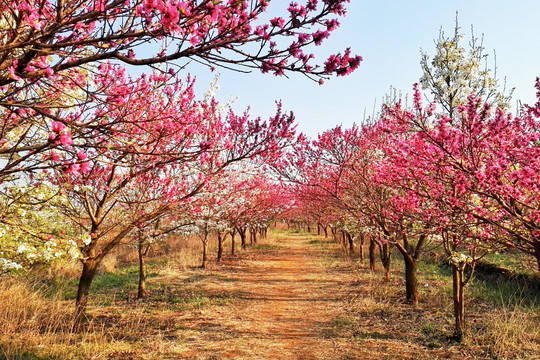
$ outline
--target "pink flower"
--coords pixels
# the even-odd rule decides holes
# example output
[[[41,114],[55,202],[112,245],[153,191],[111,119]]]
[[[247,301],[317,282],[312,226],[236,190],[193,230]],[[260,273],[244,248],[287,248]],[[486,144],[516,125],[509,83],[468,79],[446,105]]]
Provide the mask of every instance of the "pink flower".
[[[311,36],[311,34],[304,33],[300,33],[298,36],[298,42],[299,44],[303,44],[310,40]]]
[[[282,29],[285,23],[285,20],[283,18],[279,17],[278,17],[270,20],[270,24],[275,27],[278,27]]]
[[[54,151],[51,151],[50,155],[53,161],[57,162],[60,161],[60,157],[59,154]]]
[[[77,155],[77,156],[80,160],[84,160],[87,159],[88,155],[87,157],[87,154],[82,151],[79,151]]]
[[[315,45],[319,46],[320,45],[322,44],[322,41],[330,36],[330,33],[327,31],[321,31],[319,30],[313,34],[313,38]]]
[[[18,65],[18,60],[14,60],[12,64],[13,65],[9,67],[9,71],[10,77],[14,80],[18,81],[23,79],[15,73],[17,65]]]
[[[336,19],[330,19],[332,20],[327,20],[325,23],[326,26],[328,31],[332,31],[336,29],[339,25],[339,21]]]
[[[91,169],[90,162],[85,162],[83,163],[82,163],[80,167],[80,171],[83,173],[88,173],[90,170]]]
[[[76,163],[70,166],[70,171],[75,174],[79,173],[80,169],[80,165]]]
[[[52,131],[58,133],[62,132],[65,128],[65,124],[64,126],[61,122],[53,121],[52,124]]]
[[[67,131],[65,132],[63,132],[60,137],[59,140],[65,147],[70,146],[72,143],[73,145],[73,140],[71,138],[71,132]]]

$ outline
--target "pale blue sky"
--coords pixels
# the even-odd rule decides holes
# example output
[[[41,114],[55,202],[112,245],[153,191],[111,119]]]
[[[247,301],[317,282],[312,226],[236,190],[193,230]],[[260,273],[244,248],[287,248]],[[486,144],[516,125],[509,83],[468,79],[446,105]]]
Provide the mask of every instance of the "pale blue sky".
[[[380,105],[381,99],[392,86],[404,92],[410,92],[413,83],[417,82],[421,74],[420,65],[420,48],[432,54],[434,49],[433,41],[437,38],[441,27],[449,36],[453,33],[456,10],[458,11],[461,30],[469,39],[471,23],[477,36],[484,34],[484,46],[492,61],[494,48],[497,55],[498,76],[503,79],[506,75],[508,87],[515,87],[514,100],[519,99],[526,103],[534,103],[535,93],[533,86],[536,76],[540,76],[540,0],[519,1],[497,0],[466,0],[450,1],[434,0],[428,1],[352,0],[348,7],[348,16],[341,20],[341,26],[321,47],[313,48],[321,63],[329,54],[350,46],[355,54],[361,55],[364,59],[359,69],[349,77],[332,79],[321,86],[300,75],[287,78],[258,73],[242,74],[221,69],[220,90],[216,96],[222,101],[231,96],[239,96],[234,106],[238,111],[250,105],[252,115],[271,116],[275,111],[275,100],[282,100],[285,109],[294,111],[301,131],[312,137],[318,133],[340,124],[347,126],[362,121],[365,108],[368,116],[372,113],[375,100]],[[198,79],[198,88],[203,92],[213,76],[208,70],[188,67]],[[287,0],[275,0],[274,8],[288,4]]]

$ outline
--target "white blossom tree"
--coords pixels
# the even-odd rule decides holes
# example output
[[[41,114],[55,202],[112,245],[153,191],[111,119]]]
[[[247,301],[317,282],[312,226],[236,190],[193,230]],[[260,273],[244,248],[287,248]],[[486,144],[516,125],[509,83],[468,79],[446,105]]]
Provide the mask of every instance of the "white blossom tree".
[[[426,52],[422,52],[421,66],[423,73],[420,82],[424,90],[428,90],[433,95],[433,99],[442,107],[444,114],[454,119],[458,106],[465,104],[470,95],[481,97],[483,101],[505,110],[509,108],[513,89],[506,94],[505,84],[501,87],[497,78],[497,67],[495,62],[493,70],[489,68],[488,59],[488,54],[484,54],[483,37],[479,38],[475,37],[472,29],[468,49],[462,45],[465,35],[460,32],[457,17],[453,36],[449,37],[441,30],[438,38],[435,42],[436,50],[432,59]]]
[[[79,239],[82,235],[69,226],[67,221],[62,221],[62,216],[58,212],[58,207],[66,201],[66,197],[62,194],[51,184],[45,181],[41,182],[36,181],[32,183],[14,186],[0,186],[0,275],[10,273],[27,271],[37,264],[50,263],[56,260],[68,257],[78,258],[80,254],[76,245],[76,241],[84,241],[84,239]]]

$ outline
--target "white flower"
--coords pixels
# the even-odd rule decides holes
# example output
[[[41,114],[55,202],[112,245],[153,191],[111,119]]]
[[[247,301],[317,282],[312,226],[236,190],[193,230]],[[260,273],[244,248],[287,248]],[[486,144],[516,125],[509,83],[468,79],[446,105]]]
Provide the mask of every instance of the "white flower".
[[[80,253],[78,249],[79,248],[70,248],[68,251],[68,255],[74,260],[79,258],[80,257]]]
[[[455,265],[459,265],[469,263],[471,263],[473,259],[469,256],[465,254],[461,253],[453,253],[451,257],[450,258],[450,262]]]
[[[68,248],[67,253],[72,259],[78,259],[80,256],[81,255],[78,247],[75,241],[73,240],[68,240],[67,243]]]
[[[2,269],[2,271],[10,271],[15,270],[22,269],[22,266],[19,264],[8,259],[0,258],[0,269]]]

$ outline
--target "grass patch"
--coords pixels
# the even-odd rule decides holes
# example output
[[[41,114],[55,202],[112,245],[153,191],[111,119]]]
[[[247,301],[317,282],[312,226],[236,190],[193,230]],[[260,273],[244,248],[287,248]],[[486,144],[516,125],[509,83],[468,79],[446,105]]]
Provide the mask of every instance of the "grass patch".
[[[103,292],[108,292],[113,289],[119,289],[124,288],[127,286],[131,287],[137,284],[138,278],[138,269],[134,266],[130,266],[119,270],[115,272],[108,272],[97,276],[93,282],[93,290],[98,293]]]
[[[40,288],[44,290],[42,292],[45,297],[63,300],[75,300],[77,292],[78,279],[74,278],[70,278],[59,276],[50,279],[46,281],[46,285],[41,285]]]
[[[419,273],[429,280],[442,280],[451,279],[452,272],[451,271],[451,267],[444,261],[436,262],[429,258],[421,259],[418,265],[418,269]]]
[[[539,353],[540,335],[540,316],[536,310],[536,315],[534,309],[520,307],[510,308],[499,308],[492,310],[489,317],[476,332],[472,338],[475,342],[488,345],[488,351],[494,359],[536,359]]]
[[[335,318],[328,324],[326,328],[323,329],[323,333],[325,337],[330,337],[334,338],[343,337],[347,337],[351,336],[352,329],[356,326],[356,322],[352,319],[344,316],[340,316]]]
[[[282,246],[271,244],[256,244],[252,246],[252,249],[259,250],[263,250],[268,251],[280,249],[282,248]]]
[[[221,295],[217,296],[205,296],[181,297],[173,297],[169,302],[173,304],[181,305],[180,309],[197,309],[208,306],[215,305],[220,306],[228,304],[234,299],[234,297],[225,295]]]
[[[129,266],[122,267],[114,271],[102,273],[96,276],[92,284],[92,291],[99,293],[106,293],[115,292],[112,290],[119,290],[118,293],[123,293],[131,291],[137,287],[139,274],[139,269],[138,265],[127,265]],[[147,261],[147,279],[157,276],[157,272],[155,270],[167,264],[162,260],[157,261]]]
[[[524,306],[535,310],[540,316],[540,292],[532,286],[527,286],[520,283],[506,280],[487,281],[475,279],[469,291],[470,297],[479,301],[487,302],[494,305],[502,307],[522,307]]]
[[[499,266],[512,272],[516,274],[530,275],[534,273],[528,261],[527,256],[520,252],[508,250],[508,251],[500,253],[491,253],[486,255],[483,259],[483,261],[494,265]]]
[[[216,277],[219,281],[224,282],[237,282],[242,281],[239,278],[231,277],[219,274],[217,274]]]

